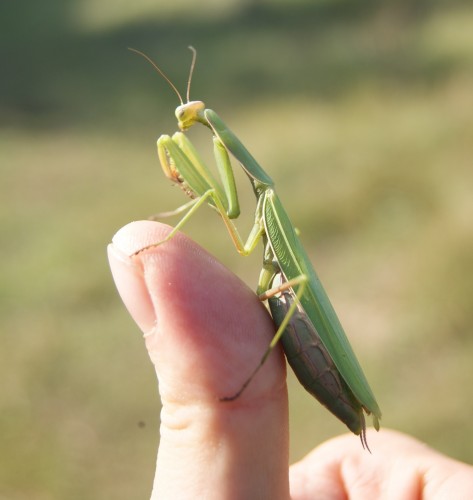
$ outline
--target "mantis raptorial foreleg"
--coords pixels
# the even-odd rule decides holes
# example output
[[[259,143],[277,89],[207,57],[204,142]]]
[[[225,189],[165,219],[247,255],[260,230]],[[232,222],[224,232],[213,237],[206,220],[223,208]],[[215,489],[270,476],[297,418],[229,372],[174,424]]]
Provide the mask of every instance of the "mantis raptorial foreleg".
[[[192,217],[201,206],[207,203],[215,209],[221,216],[237,250],[241,255],[249,255],[255,248],[264,231],[260,216],[255,218],[255,223],[245,243],[243,241],[235,225],[231,219],[238,217],[240,213],[232,166],[226,150],[218,139],[214,137],[214,153],[216,162],[219,167],[220,177],[224,186],[223,190],[201,159],[188,139],[181,133],[176,133],[172,138],[168,136],[161,136],[158,140],[158,154],[163,170],[168,178],[177,183],[193,200],[174,211],[163,215],[165,216],[183,212],[187,209],[186,213],[165,239],[142,248],[136,254],[160,245],[171,239]]]

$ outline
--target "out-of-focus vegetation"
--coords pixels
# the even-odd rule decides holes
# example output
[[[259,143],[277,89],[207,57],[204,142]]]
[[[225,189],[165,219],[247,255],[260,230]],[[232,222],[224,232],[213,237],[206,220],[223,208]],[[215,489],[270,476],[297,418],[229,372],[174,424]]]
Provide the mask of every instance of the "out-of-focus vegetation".
[[[0,3],[1,46],[0,111],[1,274],[0,425],[0,499],[147,498],[152,480],[158,436],[159,404],[154,375],[138,330],[124,310],[110,279],[104,246],[122,224],[183,203],[182,192],[170,187],[159,170],[154,143],[159,134],[174,131],[176,98],[158,75],[126,47],[131,46],[148,52],[183,89],[191,57],[186,45],[194,45],[200,51],[191,95],[217,110],[272,175],[341,317],[385,414],[381,424],[408,432],[458,459],[473,462],[473,400],[471,396],[473,345],[473,8],[470,1],[311,1],[307,0],[189,1],[32,0]],[[292,459],[299,458],[319,442],[346,430],[290,378]],[[254,287],[261,255],[244,260],[234,253],[221,222],[204,209],[185,230]],[[244,192],[243,204],[249,217],[253,208],[252,192]],[[203,148],[209,145],[208,133],[192,137]]]

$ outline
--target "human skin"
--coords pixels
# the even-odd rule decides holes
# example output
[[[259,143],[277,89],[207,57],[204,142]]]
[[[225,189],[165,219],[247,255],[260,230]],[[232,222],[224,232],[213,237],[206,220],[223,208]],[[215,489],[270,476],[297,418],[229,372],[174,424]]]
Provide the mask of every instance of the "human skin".
[[[162,405],[160,439],[152,499],[267,499],[419,499],[473,499],[473,467],[440,454],[411,437],[383,428],[379,433],[368,431],[368,439],[372,454],[363,449],[355,436],[347,434],[321,444],[302,460],[289,468],[288,408],[285,363],[281,349],[277,347],[242,396],[235,401],[222,403],[218,397],[233,395],[258,362],[275,330],[269,315],[252,290],[203,249],[180,233],[164,244],[132,256],[146,245],[163,240],[172,228],[152,221],[142,221],[128,224],[116,234],[108,250],[112,273],[119,292],[128,310],[144,334],[145,344],[157,374]]]

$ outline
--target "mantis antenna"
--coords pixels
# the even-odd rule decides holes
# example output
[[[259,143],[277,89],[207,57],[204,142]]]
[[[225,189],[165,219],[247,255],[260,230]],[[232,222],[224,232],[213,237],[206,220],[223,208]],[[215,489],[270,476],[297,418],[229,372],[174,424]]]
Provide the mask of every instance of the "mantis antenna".
[[[180,93],[176,87],[169,78],[151,58],[144,53],[136,49],[132,48],[127,49],[141,56],[147,60],[154,68],[165,80],[170,86],[176,94],[182,106],[184,103],[182,97]],[[187,87],[186,94],[187,102],[190,102],[190,89],[194,70],[196,61],[197,52],[195,48],[191,46],[187,47],[191,50],[192,54],[192,59],[187,83]]]
[[[192,46],[188,46],[192,53],[192,60],[190,68],[188,80],[187,85],[187,92],[186,96],[187,98],[187,102],[190,102],[190,90],[192,78],[195,66],[196,61],[197,53],[196,49]]]

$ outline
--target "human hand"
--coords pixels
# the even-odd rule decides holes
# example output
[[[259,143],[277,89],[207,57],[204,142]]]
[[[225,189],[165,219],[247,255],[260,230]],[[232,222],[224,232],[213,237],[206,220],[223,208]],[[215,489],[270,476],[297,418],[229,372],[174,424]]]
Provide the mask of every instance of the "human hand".
[[[385,498],[414,499],[473,498],[473,467],[445,457],[410,437],[388,430],[369,434],[371,456],[351,433],[326,442],[288,470],[288,409],[284,359],[281,349],[277,348],[241,397],[234,401],[222,403],[218,398],[234,394],[258,362],[274,332],[273,323],[261,302],[239,279],[198,246],[180,233],[161,246],[150,249],[130,259],[130,255],[149,244],[162,240],[170,231],[169,227],[155,222],[143,221],[128,224],[116,234],[109,248],[110,265],[119,292],[127,308],[143,332],[147,349],[157,373],[162,404],[161,421],[161,436],[152,498],[283,499],[381,499]]]

